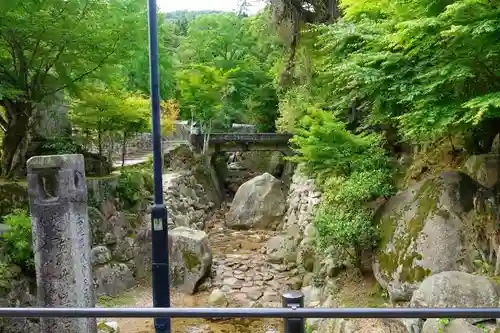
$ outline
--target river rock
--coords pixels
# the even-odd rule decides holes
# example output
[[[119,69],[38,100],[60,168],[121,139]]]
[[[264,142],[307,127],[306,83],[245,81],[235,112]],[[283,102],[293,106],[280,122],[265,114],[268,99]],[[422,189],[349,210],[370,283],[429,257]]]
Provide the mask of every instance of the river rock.
[[[226,307],[229,303],[227,298],[224,292],[223,292],[219,289],[214,289],[209,296],[208,301],[209,306],[214,307]]]
[[[169,232],[168,241],[170,260],[170,277],[173,286],[179,287],[181,291],[190,294],[195,292],[198,285],[211,271],[212,259],[212,254],[209,246],[207,234],[205,232],[184,227],[177,227]]]
[[[425,279],[414,293],[410,303],[410,307],[449,308],[457,307],[472,308],[479,308],[483,307],[490,308],[497,307],[499,299],[495,286],[487,277],[456,271],[449,271],[430,276]],[[467,319],[468,322],[475,323],[485,319]]]
[[[115,296],[134,286],[136,282],[134,278],[133,273],[125,263],[111,263],[95,268],[93,274],[95,290],[97,296]]]
[[[276,229],[282,221],[285,212],[286,206],[285,196],[282,182],[267,172],[244,183],[238,190],[235,195],[229,211],[226,216],[226,226],[235,229],[249,229],[253,228],[262,229]]]
[[[475,215],[474,204],[488,199],[482,196],[484,188],[465,174],[457,172],[445,172],[436,177],[427,179],[420,182],[393,197],[377,212],[375,220],[378,225],[381,238],[378,252],[375,256],[373,268],[375,277],[382,287],[387,289],[392,301],[408,301],[421,282],[429,275],[447,271],[472,271],[474,258],[470,235]]]
[[[298,240],[292,236],[286,234],[284,235],[278,235],[273,237],[267,242],[266,247],[266,253],[268,256],[268,260],[273,263],[280,263],[295,262],[297,255],[297,250]]]
[[[484,330],[471,324],[463,319],[458,319],[452,320],[448,323],[445,323],[438,319],[433,318],[426,320],[423,326],[421,333],[484,333]]]

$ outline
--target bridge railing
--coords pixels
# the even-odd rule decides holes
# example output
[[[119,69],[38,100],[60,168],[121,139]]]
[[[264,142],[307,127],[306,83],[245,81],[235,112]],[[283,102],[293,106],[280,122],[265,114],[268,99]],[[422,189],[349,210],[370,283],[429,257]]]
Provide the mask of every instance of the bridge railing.
[[[292,135],[284,133],[214,133],[209,135],[209,145],[219,145],[227,143],[246,144],[260,144],[262,145],[287,144]],[[204,134],[191,134],[190,139],[190,143],[195,147],[199,149],[203,148]]]
[[[47,318],[283,318],[285,333],[305,333],[305,318],[329,318],[333,319],[344,318],[350,319],[361,318],[405,319],[454,318],[492,318],[500,318],[500,308],[304,308],[304,293],[292,291],[282,294],[283,308],[277,308],[0,308],[0,317]]]

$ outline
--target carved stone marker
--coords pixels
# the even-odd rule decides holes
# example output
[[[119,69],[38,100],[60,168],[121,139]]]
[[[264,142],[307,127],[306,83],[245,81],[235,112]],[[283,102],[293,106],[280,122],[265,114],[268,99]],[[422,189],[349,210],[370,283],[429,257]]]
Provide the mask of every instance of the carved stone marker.
[[[35,261],[37,280],[38,301],[40,307],[95,307],[95,302],[93,290],[90,256],[90,234],[87,209],[87,193],[84,166],[84,159],[82,155],[55,155],[53,156],[36,156],[29,159],[27,163],[28,177],[28,188],[33,231],[33,248],[35,255]],[[42,318],[40,324],[42,333],[97,333],[96,320],[84,318]]]

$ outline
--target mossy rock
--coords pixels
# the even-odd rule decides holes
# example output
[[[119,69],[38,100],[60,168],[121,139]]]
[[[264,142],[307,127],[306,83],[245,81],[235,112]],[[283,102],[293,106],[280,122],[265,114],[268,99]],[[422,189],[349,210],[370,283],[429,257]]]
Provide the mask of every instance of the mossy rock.
[[[474,199],[481,186],[465,174],[457,172],[445,172],[436,177],[426,179],[399,193],[388,201],[375,216],[375,221],[379,229],[380,241],[374,264],[374,272],[378,282],[388,291],[392,301],[405,301],[409,300],[413,292],[427,276],[444,271],[457,270],[469,270],[473,268],[472,256],[472,244],[466,234],[474,222]]]
[[[8,215],[16,209],[28,209],[29,205],[29,200],[28,195],[27,188],[19,184],[12,182],[14,183],[6,183],[0,185],[0,219],[3,220],[4,216]]]
[[[464,164],[464,169],[471,177],[484,186],[491,187],[495,185],[500,179],[500,154],[483,154],[481,155],[474,155],[470,156]]]

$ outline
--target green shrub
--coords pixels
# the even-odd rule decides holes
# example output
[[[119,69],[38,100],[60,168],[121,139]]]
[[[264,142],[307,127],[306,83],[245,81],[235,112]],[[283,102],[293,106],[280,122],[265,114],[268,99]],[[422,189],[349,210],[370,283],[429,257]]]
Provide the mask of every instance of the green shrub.
[[[7,232],[3,236],[3,249],[7,257],[10,262],[21,267],[25,272],[34,272],[34,256],[32,246],[32,227],[30,215],[24,210],[20,209],[16,209],[10,214],[4,217],[5,223],[9,228]]]
[[[296,146],[297,155],[291,159],[302,164],[309,175],[317,177],[321,189],[323,193],[323,199],[314,220],[318,233],[317,243],[322,250],[332,246],[339,247],[344,253],[348,253],[358,265],[361,254],[364,249],[370,249],[374,246],[377,239],[376,229],[372,221],[372,213],[366,206],[366,202],[381,196],[388,196],[393,193],[392,176],[390,161],[382,147],[382,142],[379,136],[375,134],[354,134],[347,130],[344,124],[336,119],[331,113],[321,110],[310,108],[307,115],[301,120],[300,125],[292,141]]]
[[[150,186],[152,189],[152,183],[151,176],[143,171],[139,170],[130,170],[122,169],[121,173],[118,180],[118,185],[117,185],[115,194],[118,199],[124,204],[124,208],[132,208],[143,199],[150,195]]]

